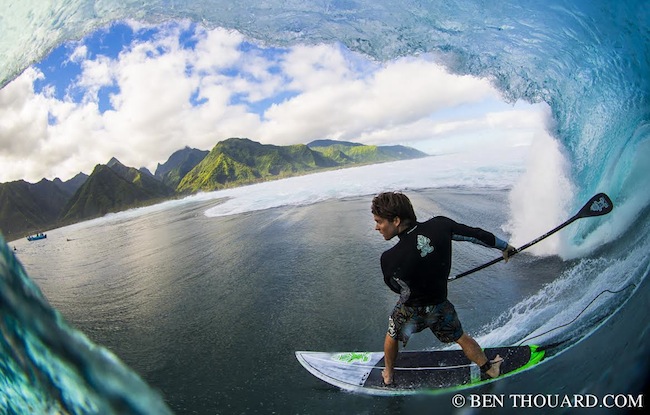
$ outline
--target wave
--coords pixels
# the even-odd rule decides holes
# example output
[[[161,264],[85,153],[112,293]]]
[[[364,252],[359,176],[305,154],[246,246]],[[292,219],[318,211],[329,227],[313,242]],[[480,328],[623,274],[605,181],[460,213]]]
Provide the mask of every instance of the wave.
[[[0,234],[0,333],[0,351],[2,358],[0,365],[1,386],[0,391],[0,406],[9,413],[37,413],[41,414],[82,413],[130,414],[153,413],[166,414],[171,413],[158,393],[153,390],[109,351],[92,343],[85,335],[69,326],[57,311],[50,306],[37,286],[27,276],[23,268]]]
[[[76,39],[112,21],[133,18],[154,23],[169,19],[193,19],[207,26],[234,29],[259,42],[281,46],[337,42],[380,61],[424,53],[431,54],[452,73],[488,78],[510,103],[519,100],[548,103],[552,116],[548,137],[540,137],[510,194],[510,220],[507,227],[514,241],[526,241],[570,217],[593,193],[606,192],[615,203],[615,211],[606,217],[582,220],[568,228],[540,253],[555,253],[574,261],[556,282],[499,318],[491,335],[504,339],[510,327],[516,334],[518,325],[547,316],[550,322],[534,329],[539,333],[586,305],[599,291],[638,283],[648,275],[648,234],[650,158],[650,8],[647,1],[604,2],[598,1],[501,1],[487,6],[483,1],[364,1],[264,2],[240,0],[235,8],[225,1],[169,3],[164,1],[120,2],[78,1],[34,6],[22,2],[4,10],[0,48],[0,85],[4,85],[52,48],[67,40]],[[140,388],[147,402],[157,404],[165,411],[160,399],[105,351],[91,344],[82,335],[65,326],[17,264],[3,242],[1,304],[8,317],[1,322],[3,355],[2,375],[13,381],[2,389],[22,409],[37,402],[46,414],[66,405],[114,405],[113,397],[126,408],[139,408],[142,402],[133,402],[111,389],[112,382],[93,383],[92,372],[79,369],[86,366],[110,368],[120,382]],[[206,212],[210,216],[237,213],[254,206],[267,209],[277,203],[277,194],[261,191],[253,201],[231,189],[208,197],[230,198],[224,203]],[[594,324],[624,305],[618,300],[598,304],[582,322],[593,330]],[[288,184],[300,186],[294,204],[328,196],[296,177]],[[382,191],[376,184],[364,182],[356,195]],[[411,181],[385,183],[400,188],[425,185],[411,177]],[[349,197],[349,185],[332,190],[330,197]],[[68,382],[86,385],[81,389],[66,386]],[[40,312],[37,320],[22,312]],[[647,331],[647,323],[630,334]],[[254,190],[264,190],[267,184],[259,184]],[[45,321],[49,326],[32,326]]]

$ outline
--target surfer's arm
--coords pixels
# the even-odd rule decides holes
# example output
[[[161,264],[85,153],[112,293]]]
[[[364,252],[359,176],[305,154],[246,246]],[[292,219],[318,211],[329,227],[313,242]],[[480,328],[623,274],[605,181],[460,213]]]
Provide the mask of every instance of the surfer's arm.
[[[518,251],[506,241],[503,240],[491,233],[480,228],[476,228],[454,222],[452,234],[452,239],[456,241],[467,241],[489,247],[498,249],[502,251],[506,263],[511,256]]]
[[[468,225],[456,224],[452,231],[452,240],[457,241],[466,241],[492,248],[496,248],[502,250],[506,249],[508,245],[506,242],[497,237],[493,234],[480,228],[469,227]]]

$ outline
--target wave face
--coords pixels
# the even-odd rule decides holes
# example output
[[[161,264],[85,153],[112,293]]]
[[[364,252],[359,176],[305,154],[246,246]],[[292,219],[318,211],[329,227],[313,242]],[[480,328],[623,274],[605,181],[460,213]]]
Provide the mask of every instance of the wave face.
[[[648,234],[650,159],[650,9],[648,1],[534,1],[520,0],[492,2],[439,0],[435,1],[330,0],[305,2],[240,0],[234,8],[231,1],[176,2],[170,1],[76,1],[64,2],[19,2],[4,10],[0,24],[0,85],[4,86],[29,65],[66,40],[77,39],[113,21],[127,18],[155,22],[171,19],[191,19],[210,27],[232,28],[262,43],[284,46],[301,43],[341,43],[380,61],[422,53],[432,53],[450,72],[489,78],[508,101],[547,102],[555,124],[549,127],[556,153],[564,159],[557,172],[550,172],[543,159],[529,165],[523,179],[511,190],[512,232],[515,236],[521,224],[535,218],[539,207],[559,200],[568,214],[576,212],[591,195],[606,191],[616,204],[615,213],[602,218],[582,221],[568,229],[563,254],[575,257],[596,252],[599,258],[585,259],[545,292],[523,303],[500,323],[505,329],[520,322],[518,315],[538,312],[541,306],[551,316],[578,299],[585,303],[615,279],[621,286],[644,279],[648,272]],[[2,376],[8,380],[1,389],[19,412],[111,412],[139,412],[145,403],[167,412],[161,400],[109,354],[66,326],[44,300],[1,240],[3,252],[0,259],[2,307]],[[577,289],[588,274],[595,288],[584,295]],[[92,374],[105,373],[107,366],[117,381],[97,381]],[[122,394],[135,387],[139,401],[130,401]],[[608,314],[619,305],[600,308],[600,314]],[[601,244],[617,241],[602,251]],[[93,411],[83,405],[101,408]]]
[[[93,344],[83,334],[67,325],[58,312],[49,305],[36,285],[27,275],[0,234],[0,333],[0,354],[3,358],[0,362],[0,406],[2,413],[15,414],[114,414],[171,413],[161,397],[109,351]]]

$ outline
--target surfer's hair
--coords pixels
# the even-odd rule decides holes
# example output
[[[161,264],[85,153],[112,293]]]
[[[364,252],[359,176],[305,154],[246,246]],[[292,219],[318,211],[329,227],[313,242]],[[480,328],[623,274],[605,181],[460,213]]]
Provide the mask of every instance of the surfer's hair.
[[[407,225],[415,223],[417,219],[412,205],[408,197],[400,192],[385,192],[379,194],[372,199],[371,213],[392,222],[398,216],[402,222]]]

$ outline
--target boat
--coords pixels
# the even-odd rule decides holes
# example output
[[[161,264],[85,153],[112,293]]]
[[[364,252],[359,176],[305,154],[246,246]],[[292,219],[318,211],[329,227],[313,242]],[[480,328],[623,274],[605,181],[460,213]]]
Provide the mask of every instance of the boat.
[[[38,234],[28,236],[27,239],[29,241],[33,241],[47,238],[47,235],[43,233],[36,233]]]

